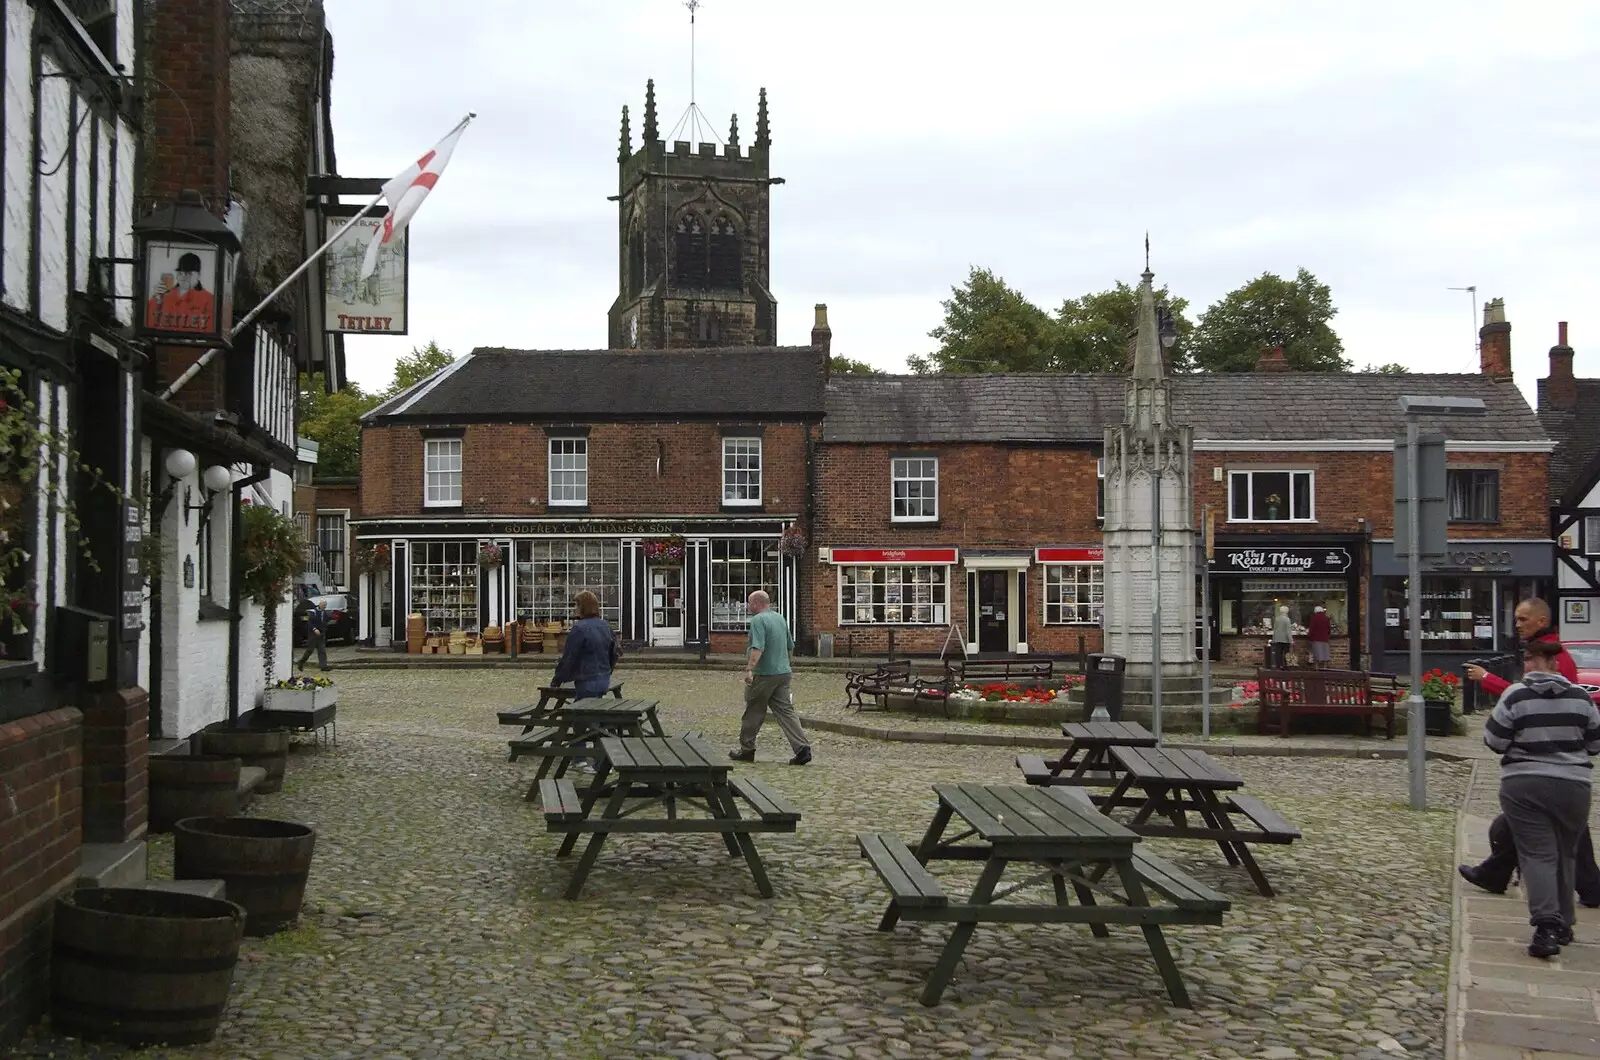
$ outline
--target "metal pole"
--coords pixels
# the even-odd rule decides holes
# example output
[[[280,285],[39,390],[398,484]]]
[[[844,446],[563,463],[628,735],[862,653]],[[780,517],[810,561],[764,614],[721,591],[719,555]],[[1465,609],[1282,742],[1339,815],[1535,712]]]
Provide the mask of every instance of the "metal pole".
[[[1408,765],[1411,808],[1420,810],[1426,808],[1425,747],[1425,707],[1421,692],[1422,670],[1420,619],[1421,587],[1419,468],[1419,430],[1417,421],[1408,415],[1406,423],[1407,453],[1407,497],[1408,585],[1407,592],[1410,683],[1408,734]]]
[[[1211,664],[1210,657],[1211,639],[1209,605],[1209,557],[1206,551],[1205,527],[1209,526],[1209,505],[1202,505],[1201,572],[1202,576],[1202,738],[1210,738],[1211,690]]]
[[[1162,536],[1160,494],[1161,472],[1159,435],[1151,440],[1155,449],[1152,462],[1152,674],[1152,709],[1153,731],[1159,748],[1162,741],[1162,654],[1163,622],[1161,591],[1161,546]]]

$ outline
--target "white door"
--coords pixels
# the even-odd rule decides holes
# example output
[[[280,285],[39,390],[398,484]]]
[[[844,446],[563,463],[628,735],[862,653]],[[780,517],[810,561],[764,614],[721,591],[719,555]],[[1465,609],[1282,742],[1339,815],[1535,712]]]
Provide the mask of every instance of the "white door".
[[[652,566],[650,570],[650,642],[652,646],[680,647],[684,644],[682,587],[683,571],[682,566]]]

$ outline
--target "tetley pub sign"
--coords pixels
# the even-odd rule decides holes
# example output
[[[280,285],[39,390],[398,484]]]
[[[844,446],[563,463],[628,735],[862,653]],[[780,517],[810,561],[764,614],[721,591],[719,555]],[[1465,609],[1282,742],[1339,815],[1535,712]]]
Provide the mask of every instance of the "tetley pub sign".
[[[1347,573],[1352,563],[1348,549],[1323,547],[1217,547],[1212,565],[1217,571],[1247,574],[1308,574],[1331,575]]]

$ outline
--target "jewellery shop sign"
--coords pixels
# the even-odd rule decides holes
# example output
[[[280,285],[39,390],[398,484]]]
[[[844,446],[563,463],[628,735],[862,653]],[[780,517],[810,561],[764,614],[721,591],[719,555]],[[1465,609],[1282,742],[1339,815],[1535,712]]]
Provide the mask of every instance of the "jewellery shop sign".
[[[1211,565],[1216,572],[1258,575],[1304,574],[1313,575],[1334,575],[1347,573],[1352,563],[1349,551],[1343,548],[1313,547],[1217,547]]]

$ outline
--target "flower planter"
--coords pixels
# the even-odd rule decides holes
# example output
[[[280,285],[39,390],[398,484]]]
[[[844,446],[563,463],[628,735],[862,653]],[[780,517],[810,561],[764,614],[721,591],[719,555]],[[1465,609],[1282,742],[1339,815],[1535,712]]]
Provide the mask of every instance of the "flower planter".
[[[73,891],[57,901],[54,916],[51,973],[52,1029],[72,1036],[106,1038],[133,1045],[153,1044],[190,1045],[213,1039],[228,999],[245,920],[245,910],[232,902],[194,895],[137,888],[87,888]]]
[[[315,830],[299,823],[260,818],[234,817],[226,818],[192,818],[179,821],[174,828],[174,872],[176,879],[223,879],[228,898],[246,911],[245,934],[258,937],[270,934],[292,924],[300,913],[315,842]]]
[[[266,770],[266,778],[256,789],[257,794],[278,792],[282,787],[291,735],[288,729],[240,729],[228,727],[225,721],[198,734],[201,751],[205,754],[239,758],[243,766],[256,766]]]
[[[1438,736],[1454,736],[1454,722],[1452,714],[1453,701],[1425,700],[1425,731],[1427,735]]]
[[[338,703],[338,690],[337,686],[310,690],[290,689],[267,689],[264,694],[264,708],[273,711],[291,711],[310,712]]]
[[[150,756],[148,760],[149,802],[148,828],[153,832],[169,832],[178,820],[194,816],[229,817],[238,813],[238,788],[242,763],[238,757],[163,754]]]

